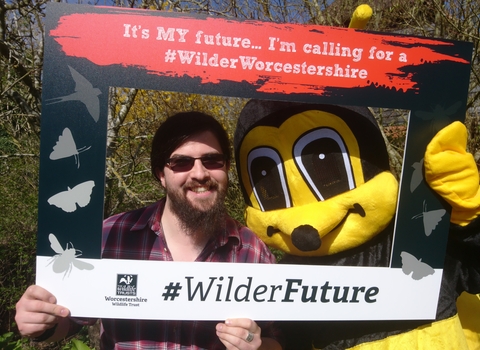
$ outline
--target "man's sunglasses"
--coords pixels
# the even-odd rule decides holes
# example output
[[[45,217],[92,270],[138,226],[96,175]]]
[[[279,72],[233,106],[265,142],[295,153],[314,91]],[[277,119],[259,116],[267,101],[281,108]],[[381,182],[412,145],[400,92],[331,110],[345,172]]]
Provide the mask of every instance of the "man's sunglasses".
[[[226,162],[226,157],[222,154],[211,154],[196,158],[187,156],[182,156],[174,157],[167,159],[165,164],[174,172],[184,172],[189,171],[194,167],[195,160],[200,159],[204,167],[209,170],[219,169],[223,167]]]

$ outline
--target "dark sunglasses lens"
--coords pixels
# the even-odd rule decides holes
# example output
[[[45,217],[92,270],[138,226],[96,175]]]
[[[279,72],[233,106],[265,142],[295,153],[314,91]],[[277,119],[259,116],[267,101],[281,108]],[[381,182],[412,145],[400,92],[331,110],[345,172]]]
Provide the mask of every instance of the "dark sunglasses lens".
[[[169,162],[169,166],[171,170],[178,172],[183,172],[188,171],[192,168],[195,161],[195,159],[193,158],[187,157],[184,157],[180,158],[175,158],[170,160]]]
[[[216,155],[210,155],[202,157],[201,158],[202,163],[205,168],[208,169],[218,169],[223,167],[225,163],[225,158],[223,155],[219,154],[214,154]]]
[[[190,157],[179,157],[177,158],[172,158],[168,160],[168,165],[171,170],[177,172],[183,172],[190,171],[193,167],[196,158]],[[198,158],[200,159],[204,167],[209,170],[222,168],[225,164],[225,159],[224,155],[220,154],[212,154],[214,155],[209,155]]]

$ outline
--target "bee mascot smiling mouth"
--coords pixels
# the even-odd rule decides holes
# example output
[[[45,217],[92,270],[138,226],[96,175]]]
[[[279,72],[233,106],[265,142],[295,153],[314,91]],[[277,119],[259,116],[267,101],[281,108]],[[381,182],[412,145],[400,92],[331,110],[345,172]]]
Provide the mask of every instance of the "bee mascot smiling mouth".
[[[386,147],[377,123],[368,108],[272,101],[249,100],[239,118],[234,140],[236,163],[241,186],[247,207],[245,213],[246,224],[267,244],[286,253],[281,262],[297,264],[342,266],[389,266],[398,188],[398,182],[389,170],[389,161]],[[436,320],[432,322],[415,320],[385,321],[281,322],[287,339],[287,349],[469,349],[459,320],[455,303],[461,292],[480,293],[480,283],[480,202],[478,173],[472,156],[465,151],[466,131],[463,124],[456,122],[440,131],[427,148],[424,161],[425,181],[452,206],[451,226]],[[480,344],[477,337],[471,344]]]

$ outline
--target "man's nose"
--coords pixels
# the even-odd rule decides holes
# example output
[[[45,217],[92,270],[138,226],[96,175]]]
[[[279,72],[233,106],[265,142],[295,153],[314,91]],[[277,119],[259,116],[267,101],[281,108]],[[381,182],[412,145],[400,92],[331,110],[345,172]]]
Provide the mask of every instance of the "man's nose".
[[[195,159],[194,164],[191,170],[191,176],[195,178],[200,179],[205,178],[209,176],[209,172],[208,169],[206,169],[201,160],[202,159]]]

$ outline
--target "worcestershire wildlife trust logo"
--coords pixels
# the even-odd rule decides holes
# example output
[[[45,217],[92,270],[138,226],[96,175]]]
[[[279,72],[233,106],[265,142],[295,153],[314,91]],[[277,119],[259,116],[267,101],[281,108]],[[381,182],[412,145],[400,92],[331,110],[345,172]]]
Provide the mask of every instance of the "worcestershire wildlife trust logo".
[[[137,294],[137,287],[138,275],[128,274],[117,274],[117,280],[116,295],[129,296],[136,296]]]

